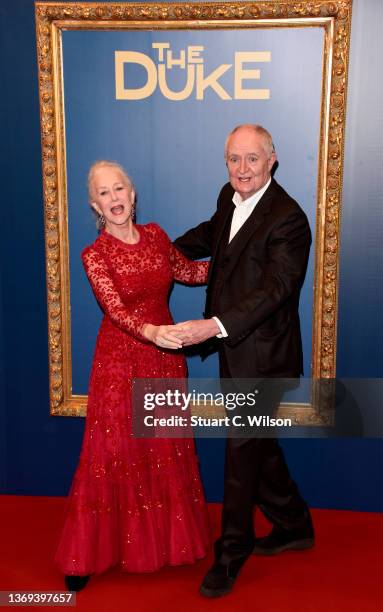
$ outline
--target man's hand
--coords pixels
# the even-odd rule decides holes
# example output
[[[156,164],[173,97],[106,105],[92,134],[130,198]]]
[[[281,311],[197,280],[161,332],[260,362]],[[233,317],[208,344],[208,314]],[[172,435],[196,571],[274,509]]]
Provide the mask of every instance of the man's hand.
[[[188,346],[201,343],[210,338],[215,336],[220,333],[220,329],[215,320],[213,319],[204,319],[200,320],[191,320],[176,324],[174,327],[183,343],[183,346]]]
[[[171,349],[176,350],[182,348],[183,344],[181,337],[181,332],[176,331],[176,325],[162,325],[158,326],[150,324],[144,324],[142,328],[142,335],[148,340],[161,348]]]

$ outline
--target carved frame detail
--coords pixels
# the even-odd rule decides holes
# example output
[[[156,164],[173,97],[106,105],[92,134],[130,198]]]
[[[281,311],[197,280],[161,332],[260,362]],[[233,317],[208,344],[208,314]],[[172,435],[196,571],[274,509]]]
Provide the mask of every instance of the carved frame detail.
[[[312,379],[333,379],[336,371],[336,350],[339,238],[348,64],[350,37],[352,0],[278,1],[271,0],[262,2],[172,3],[85,3],[35,2],[39,84],[45,224],[49,346],[51,415],[85,415],[87,396],[72,395],[72,379],[70,321],[66,171],[63,97],[61,33],[63,29],[207,29],[316,26],[324,28],[325,37],[319,154],[315,256],[315,274],[312,346]],[[290,416],[296,424],[328,424],[330,417],[329,403],[313,384],[311,404],[282,404],[279,416]]]

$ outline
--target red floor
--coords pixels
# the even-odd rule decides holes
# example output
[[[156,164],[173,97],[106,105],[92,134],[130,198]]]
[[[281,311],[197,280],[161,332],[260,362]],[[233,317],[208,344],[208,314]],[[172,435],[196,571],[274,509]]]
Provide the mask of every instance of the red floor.
[[[246,563],[231,595],[215,600],[207,600],[198,594],[198,586],[211,561],[211,557],[192,566],[164,569],[154,574],[138,575],[124,574],[116,569],[90,581],[85,590],[78,594],[76,610],[83,611],[141,612],[168,611],[246,611],[247,607],[258,612],[341,612],[381,612],[383,608],[381,581],[383,562],[383,520],[379,514],[339,511],[313,510],[317,539],[314,550],[302,552],[288,552],[272,558],[253,557]],[[50,498],[2,496],[0,500],[0,591],[9,590],[51,591],[63,589],[63,579],[51,564],[58,532],[61,526],[64,498]],[[220,506],[212,504],[210,508],[213,537],[218,534]],[[266,522],[260,520],[259,533],[266,529]]]

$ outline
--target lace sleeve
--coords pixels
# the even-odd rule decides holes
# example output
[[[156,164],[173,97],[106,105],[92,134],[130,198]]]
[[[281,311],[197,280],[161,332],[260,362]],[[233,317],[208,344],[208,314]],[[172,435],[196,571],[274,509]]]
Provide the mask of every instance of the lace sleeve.
[[[115,286],[104,258],[94,249],[90,248],[86,248],[81,255],[85,271],[95,296],[105,315],[108,316],[117,327],[142,341],[147,342],[146,338],[141,333],[141,329],[145,322],[142,318],[128,309],[123,302]]]
[[[187,284],[193,285],[202,284],[206,284],[207,280],[209,265],[210,261],[191,261],[185,256],[172,244],[170,246],[170,260],[174,278],[177,281]]]

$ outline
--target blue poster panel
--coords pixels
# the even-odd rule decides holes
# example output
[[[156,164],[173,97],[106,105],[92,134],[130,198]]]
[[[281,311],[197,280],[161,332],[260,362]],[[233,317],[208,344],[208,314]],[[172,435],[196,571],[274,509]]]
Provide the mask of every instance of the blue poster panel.
[[[86,394],[91,360],[101,313],[92,294],[82,268],[80,256],[82,249],[96,238],[97,232],[88,202],[86,178],[89,166],[98,159],[116,160],[124,166],[134,182],[138,196],[138,223],[155,221],[163,227],[172,239],[213,214],[218,194],[227,177],[223,154],[226,135],[239,123],[259,123],[272,133],[278,158],[275,178],[305,210],[315,237],[324,32],[320,27],[275,27],[270,29],[180,30],[63,31],[63,62],[68,193],[68,213],[70,256],[73,394]],[[178,321],[202,317],[205,289],[175,286],[170,303],[174,318]],[[312,323],[314,254],[312,250],[300,307],[306,376],[310,376]],[[196,357],[189,360],[189,375],[199,377],[218,375],[215,357],[203,363]]]

